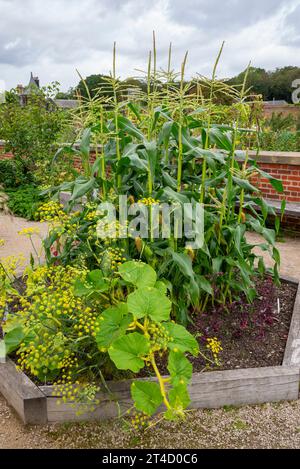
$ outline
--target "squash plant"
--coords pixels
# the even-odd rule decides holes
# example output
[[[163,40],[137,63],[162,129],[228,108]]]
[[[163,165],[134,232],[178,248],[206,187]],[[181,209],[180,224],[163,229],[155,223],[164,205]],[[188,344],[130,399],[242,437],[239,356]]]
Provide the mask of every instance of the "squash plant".
[[[107,351],[111,359],[119,370],[129,370],[137,374],[146,366],[151,367],[158,381],[134,380],[131,386],[131,393],[136,409],[149,416],[153,415],[163,403],[165,408],[164,417],[171,420],[184,415],[184,411],[190,402],[187,386],[192,376],[192,365],[185,356],[187,352],[195,356],[200,352],[196,339],[182,326],[177,324],[170,320],[171,302],[167,296],[167,285],[162,281],[157,281],[156,273],[148,264],[131,261],[123,264],[119,269],[120,276],[133,290],[127,297],[125,301],[105,310],[98,318],[98,331],[96,335],[96,341],[102,353]],[[164,378],[160,372],[156,357],[167,356],[169,376]]]

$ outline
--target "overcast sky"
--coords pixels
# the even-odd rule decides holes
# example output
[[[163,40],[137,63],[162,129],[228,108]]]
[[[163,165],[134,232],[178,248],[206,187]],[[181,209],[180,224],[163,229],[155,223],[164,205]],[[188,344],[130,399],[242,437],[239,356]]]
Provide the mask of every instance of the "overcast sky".
[[[176,68],[182,59],[185,51],[189,50],[187,73],[191,76],[198,72],[205,75],[210,73],[213,61],[223,39],[226,43],[218,74],[221,77],[228,77],[238,73],[245,68],[250,59],[255,66],[271,69],[287,65],[300,65],[300,0],[112,0],[0,0],[0,79],[5,81],[8,89],[20,83],[27,84],[31,71],[40,77],[42,85],[57,79],[64,90],[78,83],[76,68],[85,76],[95,73],[107,73],[111,70],[112,45],[115,40],[118,48],[117,67],[118,75],[124,77],[136,75],[135,68],[146,68],[147,56],[151,43],[152,29],[156,30],[159,66],[165,67],[169,41],[173,42],[173,63]]]

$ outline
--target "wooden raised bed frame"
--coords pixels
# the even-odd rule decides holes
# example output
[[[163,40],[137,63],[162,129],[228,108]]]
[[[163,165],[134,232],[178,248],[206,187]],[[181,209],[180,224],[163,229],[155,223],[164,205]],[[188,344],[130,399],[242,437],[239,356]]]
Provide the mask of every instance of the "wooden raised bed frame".
[[[191,408],[217,408],[226,405],[236,406],[250,404],[259,404],[267,402],[276,402],[284,400],[297,400],[299,394],[300,362],[300,282],[282,276],[282,280],[298,286],[288,338],[283,361],[281,366],[216,371],[201,373],[194,373],[190,384]],[[22,372],[16,370],[14,363],[8,358],[4,363],[0,363],[0,391],[8,402],[15,410],[25,424],[42,424],[59,422],[108,419],[115,417],[129,408],[132,404],[130,396],[130,380],[107,383],[110,393],[98,393],[100,403],[93,413],[78,415],[72,404],[57,404],[59,397],[53,394],[53,386],[37,386]]]

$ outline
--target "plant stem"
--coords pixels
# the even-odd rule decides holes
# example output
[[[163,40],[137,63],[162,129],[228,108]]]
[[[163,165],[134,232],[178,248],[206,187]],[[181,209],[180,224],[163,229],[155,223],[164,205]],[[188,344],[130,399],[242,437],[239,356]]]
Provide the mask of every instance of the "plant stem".
[[[207,149],[209,145],[209,134],[211,126],[211,120],[213,100],[213,96],[214,88],[216,77],[216,72],[219,61],[224,47],[225,42],[223,41],[215,62],[213,69],[211,84],[210,89],[210,96],[209,101],[208,116],[206,133],[204,149]],[[200,197],[200,203],[204,203],[205,193],[206,170],[207,166],[205,157],[203,157],[202,170],[201,192]]]
[[[116,153],[117,159],[119,162],[121,158],[120,151],[119,133],[118,116],[118,104],[117,89],[116,68],[116,42],[114,42],[113,53],[113,88],[114,110],[114,120],[115,126],[116,140],[115,138],[116,146]],[[117,188],[119,189],[121,185],[121,174],[118,174],[117,179]]]
[[[179,192],[181,191],[182,173],[183,154],[182,137],[183,118],[184,104],[184,75],[188,52],[186,52],[181,68],[180,92],[179,111],[178,135],[178,158],[177,181],[177,191]]]
[[[168,410],[171,409],[171,406],[167,398],[166,388],[165,387],[165,383],[160,373],[156,364],[154,355],[152,355],[150,359],[151,363],[157,377],[159,383],[160,389],[163,399],[165,405]]]

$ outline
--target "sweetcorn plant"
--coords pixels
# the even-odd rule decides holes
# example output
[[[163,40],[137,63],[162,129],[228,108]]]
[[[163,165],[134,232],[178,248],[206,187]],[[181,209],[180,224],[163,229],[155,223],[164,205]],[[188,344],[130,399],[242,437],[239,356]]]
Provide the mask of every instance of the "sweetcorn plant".
[[[118,215],[118,196],[126,194],[131,201],[177,204],[182,207],[186,203],[203,203],[204,215],[204,242],[201,248],[194,250],[188,248],[186,238],[178,239],[171,235],[169,239],[141,239],[112,240],[106,244],[96,236],[96,222],[86,218],[88,210],[85,206],[77,221],[77,233],[64,238],[60,244],[59,260],[64,263],[87,261],[89,269],[96,268],[98,254],[109,246],[124,249],[126,258],[145,261],[156,270],[159,278],[164,277],[171,281],[172,314],[178,323],[187,324],[192,312],[202,312],[211,304],[220,303],[225,306],[245,292],[250,303],[256,296],[254,277],[257,273],[264,275],[266,270],[262,256],[256,255],[246,238],[246,230],[253,230],[262,236],[261,248],[270,252],[275,266],[270,272],[278,283],[279,253],[275,246],[275,236],[279,229],[280,219],[252,182],[255,176],[261,175],[279,192],[283,192],[282,183],[259,168],[257,162],[250,159],[248,149],[256,129],[252,113],[257,104],[246,87],[247,73],[240,87],[232,87],[216,78],[217,68],[222,49],[218,56],[210,79],[204,77],[187,82],[185,78],[186,55],[179,74],[172,72],[170,53],[167,72],[158,71],[156,67],[156,47],[154,42],[146,73],[147,91],[137,93],[134,98],[123,96],[120,101],[119,83],[116,77],[116,58],[114,53],[113,72],[108,84],[115,91],[108,101],[100,92],[85,103],[76,116],[76,123],[81,130],[79,147],[63,147],[59,154],[70,153],[82,159],[83,174],[76,180],[51,188],[50,192],[69,191],[71,195],[67,210],[71,210],[84,196],[97,207],[103,201],[113,202]],[[216,102],[222,94],[233,102],[232,111],[221,116]],[[52,236],[45,241],[48,261],[52,263],[51,248],[58,240]],[[275,230],[265,227],[269,213],[276,218]],[[90,162],[92,144],[96,144],[96,161]],[[242,128],[248,122],[252,127]]]

